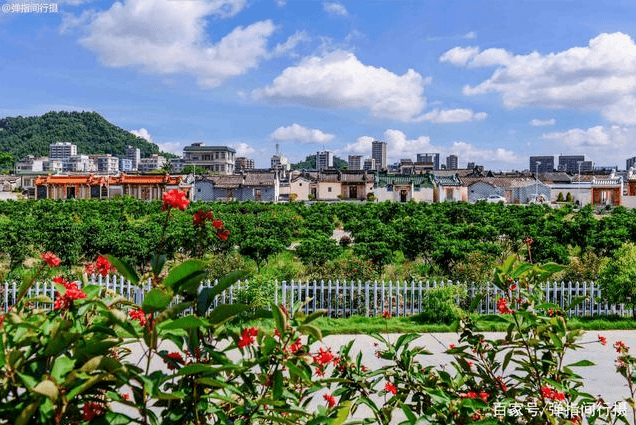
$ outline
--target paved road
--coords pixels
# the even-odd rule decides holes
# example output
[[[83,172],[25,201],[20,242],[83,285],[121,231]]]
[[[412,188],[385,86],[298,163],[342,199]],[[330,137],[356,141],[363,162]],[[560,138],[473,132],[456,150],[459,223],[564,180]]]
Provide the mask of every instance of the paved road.
[[[615,341],[620,340],[630,347],[636,349],[636,331],[601,331],[599,332],[586,332],[580,342],[584,344],[584,348],[580,350],[571,352],[566,358],[566,364],[582,360],[589,360],[595,363],[595,366],[577,368],[578,373],[585,379],[584,389],[591,394],[602,396],[609,404],[622,400],[628,396],[627,382],[615,370],[615,362],[617,354],[612,346]],[[355,342],[352,351],[353,357],[362,351],[364,364],[371,370],[387,365],[385,361],[375,357],[375,351],[379,348],[374,346],[375,339],[367,335],[332,335],[324,338],[322,342],[316,343],[312,350],[317,351],[318,347],[331,347],[335,352],[342,345],[349,343],[353,338]],[[423,335],[411,344],[425,347],[434,354],[420,357],[421,364],[442,366],[450,363],[452,357],[443,353],[451,343],[457,343],[458,335],[454,333],[437,333]],[[136,344],[129,346],[132,350],[132,359],[141,359],[143,351],[141,344]],[[153,359],[151,364],[153,370],[165,367],[161,359]],[[170,342],[164,342],[160,349],[171,351],[176,349]],[[602,346],[598,341],[599,333],[607,338],[607,346]],[[396,341],[400,334],[385,335],[392,341]],[[366,413],[362,409],[355,417],[365,417]],[[321,403],[322,399],[318,396],[317,403]],[[495,339],[497,334],[489,334]]]

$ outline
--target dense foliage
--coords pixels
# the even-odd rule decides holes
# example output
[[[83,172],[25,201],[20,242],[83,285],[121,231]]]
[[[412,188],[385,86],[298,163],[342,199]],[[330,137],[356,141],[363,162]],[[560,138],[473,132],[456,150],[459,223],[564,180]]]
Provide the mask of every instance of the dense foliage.
[[[294,164],[290,164],[291,168],[296,170],[309,169],[316,169],[316,155],[308,155],[305,160]],[[333,164],[334,168],[342,170],[344,169],[348,169],[348,162],[336,156],[334,156],[333,160]]]
[[[494,272],[494,283],[504,294],[497,300],[499,315],[493,319],[508,325],[504,336],[491,338],[481,332],[481,317],[475,322],[460,313],[450,319],[459,319],[459,340],[444,352],[451,357],[447,365],[435,366],[420,360],[430,352],[414,344],[417,334],[403,334],[396,338],[374,333],[376,354],[385,364],[374,370],[364,365],[362,353],[354,351],[353,341],[337,350],[323,345],[321,331],[312,323],[323,311],[304,316],[300,303],[291,312],[273,302],[269,310],[250,314],[253,304],[215,304],[214,299],[245,274],[237,270],[221,277],[216,287],[199,287],[206,274],[206,263],[193,258],[166,270],[167,228],[177,212],[186,210],[190,201],[175,189],[163,197],[164,219],[158,231],[160,238],[143,268],[106,254],[86,268],[105,277],[115,269],[136,286],[147,279],[151,287],[139,306],[98,285],[83,285],[55,277],[55,294],[30,298],[29,290],[44,276],[57,272],[62,261],[51,251],[40,255],[41,260],[22,274],[22,283],[7,311],[0,315],[0,422],[18,424],[122,424],[201,425],[210,423],[242,425],[261,424],[391,424],[403,417],[401,424],[522,424],[543,425],[628,423],[627,406],[632,406],[630,416],[636,416],[633,400],[636,359],[621,340],[612,344],[619,355],[615,370],[626,378],[630,393],[626,404],[588,412],[584,406],[605,406],[603,399],[584,392],[577,368],[594,365],[591,361],[567,362],[568,352],[582,348],[581,331],[569,330],[564,308],[543,302],[543,292],[535,287],[561,268],[555,264],[530,264],[510,255]],[[192,217],[192,225],[214,233],[217,242],[228,238],[225,223],[212,213],[197,208]],[[277,328],[272,332],[253,327],[228,327],[228,322],[242,318],[272,317]],[[433,296],[440,311],[452,293],[439,292]],[[197,244],[209,235],[201,230],[194,237]],[[131,346],[143,348],[138,356],[131,356]],[[598,343],[605,345],[608,341],[599,334]],[[529,252],[533,243],[528,237],[525,242]],[[381,315],[390,318],[389,310]]]
[[[567,266],[561,278],[575,280],[596,280],[604,264],[624,242],[636,242],[636,213],[620,207],[599,217],[590,206],[576,212],[567,207],[559,209],[536,205],[528,206],[452,203],[431,204],[417,203],[317,203],[310,205],[300,203],[278,204],[246,202],[200,203],[186,211],[175,210],[166,230],[165,252],[170,259],[180,256],[204,257],[217,264],[223,263],[214,257],[240,254],[253,265],[254,272],[273,279],[326,278],[371,279],[444,279],[482,281],[490,278],[491,269],[512,253],[530,260],[524,239],[532,238],[532,262],[552,261]],[[135,263],[147,262],[160,237],[160,229],[164,220],[160,203],[125,198],[109,201],[78,200],[70,201],[9,201],[0,203],[0,270],[14,268],[43,250],[57,252],[66,267],[78,265],[106,252]],[[198,229],[192,223],[193,210],[210,211],[224,222],[231,235],[219,245],[209,241],[196,249],[191,243]],[[282,258],[290,258],[289,253],[300,261],[286,271],[273,265]],[[337,246],[340,236],[330,240],[336,227],[349,236],[352,243]]]
[[[143,157],[148,156],[152,153],[160,153],[158,146],[110,123],[97,113],[93,112],[49,112],[41,116],[27,117],[7,117],[0,120],[0,152],[10,153],[15,161],[19,160],[27,155],[44,156],[49,156],[49,145],[58,142],[70,142],[77,145],[78,154],[102,154],[125,155],[125,148],[129,145],[139,148]],[[167,157],[176,157],[172,154],[160,152]]]

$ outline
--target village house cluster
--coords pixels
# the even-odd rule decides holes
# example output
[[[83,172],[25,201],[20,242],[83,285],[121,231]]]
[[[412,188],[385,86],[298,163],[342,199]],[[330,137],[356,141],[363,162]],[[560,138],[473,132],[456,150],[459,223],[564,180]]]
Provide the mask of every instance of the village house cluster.
[[[636,158],[628,158],[626,171],[619,172],[615,167],[595,167],[581,155],[561,155],[556,165],[552,156],[530,156],[529,170],[521,172],[495,173],[473,163],[464,168],[458,168],[458,157],[451,154],[441,166],[439,153],[418,153],[416,160],[402,159],[399,163],[387,164],[386,143],[377,141],[372,144],[371,158],[364,158],[360,155],[351,155],[348,159],[349,168],[344,170],[335,169],[333,153],[327,151],[317,152],[315,169],[291,170],[288,161],[277,149],[268,169],[255,169],[253,159],[237,157],[234,148],[223,146],[207,146],[202,143],[194,143],[184,148],[183,157],[168,161],[157,155],[140,159],[139,149],[128,147],[125,157],[120,158],[109,155],[78,155],[76,146],[69,143],[51,144],[51,155],[47,159],[28,157],[16,164],[16,175],[0,177],[0,189],[7,191],[21,186],[35,199],[101,199],[126,196],[147,200],[160,199],[165,191],[175,189],[184,190],[193,201],[215,201],[246,200],[275,202],[312,201],[476,202],[481,201],[515,204],[571,202],[580,205],[623,205],[631,208],[636,207]],[[183,174],[184,167],[194,165],[195,173]]]

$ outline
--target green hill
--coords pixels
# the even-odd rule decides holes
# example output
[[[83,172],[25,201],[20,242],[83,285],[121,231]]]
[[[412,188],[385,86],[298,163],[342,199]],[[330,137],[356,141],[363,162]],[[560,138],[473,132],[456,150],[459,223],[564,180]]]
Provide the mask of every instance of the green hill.
[[[304,161],[299,162],[295,164],[290,164],[290,168],[298,170],[305,169],[316,169],[316,155],[308,155]],[[348,169],[348,162],[336,156],[333,157],[334,168],[342,170],[344,169]]]
[[[130,145],[140,149],[142,158],[152,153],[160,153],[168,158],[177,157],[173,154],[161,152],[157,145],[135,135],[110,123],[97,113],[93,112],[49,112],[41,116],[27,117],[7,117],[0,120],[0,154],[5,153],[11,154],[15,162],[28,155],[49,156],[49,144],[57,142],[70,142],[77,145],[78,154],[100,154],[107,153],[115,155],[124,155],[126,146]]]

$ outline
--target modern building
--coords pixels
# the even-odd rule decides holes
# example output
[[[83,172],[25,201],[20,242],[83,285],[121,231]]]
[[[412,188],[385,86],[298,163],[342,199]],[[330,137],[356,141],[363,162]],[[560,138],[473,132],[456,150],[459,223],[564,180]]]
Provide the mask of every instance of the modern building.
[[[119,158],[113,156],[109,154],[103,155],[96,155],[92,156],[94,160],[97,164],[97,171],[100,173],[113,174],[117,174],[119,171]]]
[[[446,169],[449,170],[454,170],[458,169],[458,158],[457,156],[452,154],[453,155],[449,155],[446,159]]]
[[[378,170],[387,169],[387,143],[379,141],[372,141],[372,157],[375,161],[375,169]]]
[[[439,160],[440,154],[438,153],[423,153],[421,154],[417,154],[417,157],[416,162],[419,163],[428,164],[432,164],[433,166],[433,170],[439,170],[439,165],[440,161]]]
[[[560,155],[558,162],[558,170],[568,172],[572,174],[579,172],[579,162],[580,164],[580,171],[583,172],[592,171],[592,161],[585,161],[585,155]]]
[[[349,155],[348,158],[348,166],[349,170],[362,170],[363,161],[362,160],[362,155]]]
[[[50,145],[50,150],[49,159],[56,159],[65,160],[74,155],[77,155],[77,146],[69,142],[58,142]]]
[[[97,164],[95,160],[91,158],[87,155],[82,155],[78,154],[70,157],[63,161],[63,172],[97,172]]]
[[[128,158],[118,158],[119,160],[119,171],[124,172],[131,172],[135,170],[133,167],[133,160]]]
[[[133,147],[129,145],[125,150],[125,158],[131,160],[132,162],[132,169],[134,170],[138,170],[139,163],[141,158],[140,149],[138,148]]]
[[[15,173],[17,174],[33,172],[39,172],[43,171],[44,167],[44,163],[50,159],[46,157],[36,157],[32,155],[28,155],[21,160],[15,164]]]
[[[49,159],[49,160],[43,162],[43,167],[42,171],[49,173],[59,173],[63,172],[64,166],[64,162],[60,160],[53,160]]]
[[[475,168],[475,162],[468,162],[467,165],[467,169],[471,170]]]
[[[636,156],[626,160],[626,170],[630,170],[630,168],[635,167],[636,169]]]
[[[539,173],[549,173],[553,172],[555,168],[554,165],[554,156],[530,156],[529,161],[529,171],[532,173],[538,172]]]
[[[152,154],[147,158],[141,158],[138,168],[138,172],[148,172],[162,168],[167,162],[166,158],[157,154]]]
[[[316,155],[316,170],[320,170],[328,168],[333,168],[333,156],[332,152],[328,151],[319,151]]]
[[[235,172],[254,169],[254,161],[255,160],[244,157],[237,157],[235,161]]]
[[[375,158],[368,158],[364,160],[363,169],[367,171],[373,170],[377,170]]]
[[[236,149],[225,146],[206,146],[201,142],[197,142],[185,147],[183,153],[184,162],[189,165],[191,164],[205,169],[210,172],[227,175],[234,173]]]

